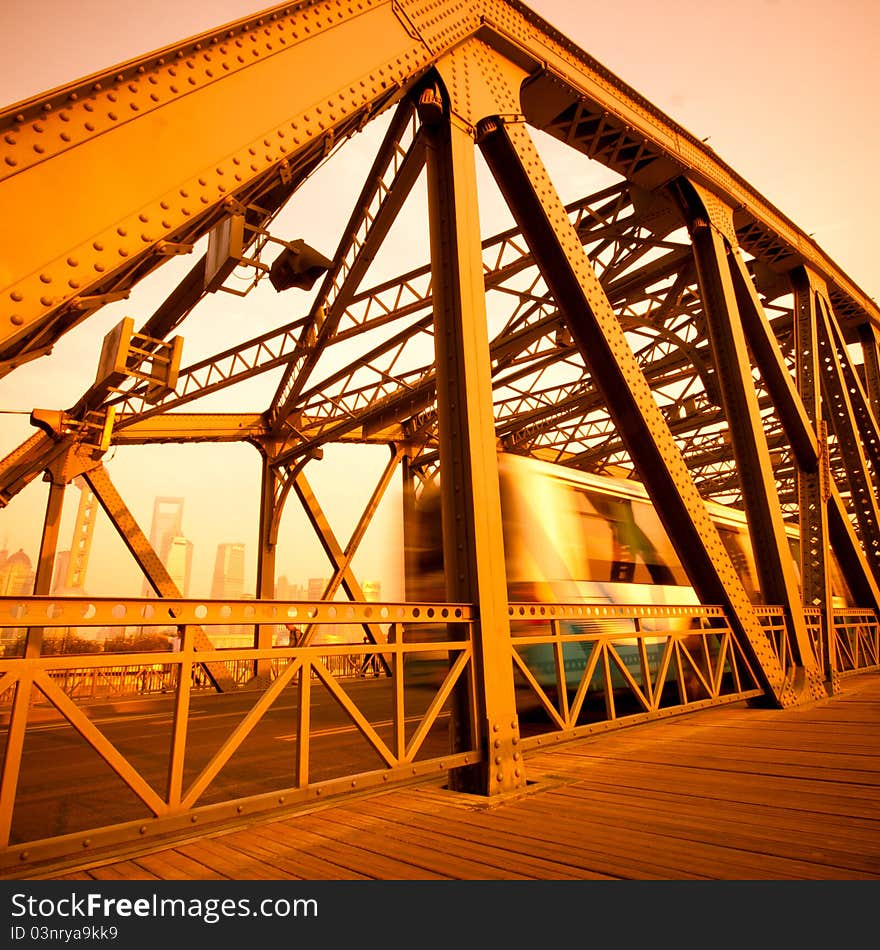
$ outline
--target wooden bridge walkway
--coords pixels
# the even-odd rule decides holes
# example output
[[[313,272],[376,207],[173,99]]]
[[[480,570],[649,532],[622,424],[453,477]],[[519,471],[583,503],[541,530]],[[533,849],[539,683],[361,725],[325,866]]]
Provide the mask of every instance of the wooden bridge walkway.
[[[880,878],[880,674],[871,673],[845,679],[840,695],[783,711],[735,706],[715,708],[534,751],[526,757],[530,790],[512,799],[493,801],[447,792],[439,783],[413,785],[328,803],[293,814],[97,861],[74,869],[55,869],[29,878],[80,880],[268,880],[447,879],[468,880],[657,879],[800,880]]]

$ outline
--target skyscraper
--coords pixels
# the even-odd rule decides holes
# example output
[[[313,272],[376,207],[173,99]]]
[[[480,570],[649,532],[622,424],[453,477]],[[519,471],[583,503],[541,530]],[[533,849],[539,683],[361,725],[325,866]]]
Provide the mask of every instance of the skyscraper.
[[[312,601],[321,601],[328,582],[326,578],[311,578],[308,580],[307,595],[307,600]]]
[[[381,581],[377,580],[364,580],[361,585],[365,600],[369,602],[377,602],[381,601]]]
[[[243,543],[223,543],[217,547],[211,591],[211,599],[218,600],[237,600],[242,598],[244,586],[245,547]]]
[[[20,549],[8,557],[6,550],[0,551],[0,595],[13,597],[26,596],[32,594],[35,575],[30,558]]]
[[[184,598],[189,596],[193,550],[193,543],[184,537],[179,535],[171,539],[167,557],[165,561],[166,567],[171,578]]]
[[[155,497],[150,536],[150,544],[168,570],[178,587],[182,596],[187,597],[192,555],[192,543],[183,538],[182,519],[184,499],[179,497]],[[175,571],[171,570],[169,559],[175,539],[180,539],[184,544],[178,545],[179,549],[175,556]],[[152,596],[153,590],[149,582],[145,579],[143,587],[143,596]],[[184,587],[180,584],[178,578],[184,581]],[[188,544],[188,555],[185,549]]]

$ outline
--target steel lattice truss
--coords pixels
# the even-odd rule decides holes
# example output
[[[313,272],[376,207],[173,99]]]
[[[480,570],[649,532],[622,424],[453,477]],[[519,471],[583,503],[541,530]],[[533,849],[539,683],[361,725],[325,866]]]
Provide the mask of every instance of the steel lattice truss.
[[[211,263],[201,258],[143,326],[118,378],[90,386],[72,408],[38,419],[43,430],[0,462],[0,498],[4,504],[46,469],[61,484],[96,465],[110,444],[236,439],[254,441],[266,459],[265,491],[270,493],[263,538],[306,462],[325,444],[342,441],[393,444],[419,478],[431,478],[440,459],[433,264],[372,285],[369,267],[431,160],[434,129],[452,114],[488,159],[503,191],[514,153],[529,165],[519,129],[541,130],[611,171],[617,182],[568,205],[557,221],[540,172],[528,171],[538,204],[515,209],[526,223],[481,240],[495,434],[499,447],[589,471],[645,478],[598,365],[592,363],[569,298],[553,294],[564,282],[554,264],[537,260],[540,208],[557,232],[575,234],[636,364],[624,373],[637,405],[645,384],[661,415],[643,419],[667,456],[673,445],[701,497],[742,507],[759,520],[761,490],[791,521],[803,516],[807,489],[831,501],[831,529],[860,600],[876,607],[880,547],[877,347],[878,309],[813,242],[713,153],[519,2],[375,2],[351,10],[333,2],[304,3],[233,24],[0,114],[5,137],[0,196],[35,219],[52,175],[99,166],[109,148],[136,148],[160,117],[186,135],[206,124],[198,108],[223,110],[224,126],[183,149],[147,194],[134,181],[105,197],[100,182],[82,170],[89,211],[37,246],[10,234],[4,252],[13,279],[4,294],[0,362],[5,372],[46,352],[58,337],[219,227],[243,225],[242,245],[226,254],[251,266],[255,285],[270,277],[271,259],[285,241],[272,224],[313,169],[380,113],[389,116],[387,131],[310,307],[292,320],[181,369],[169,386],[157,385],[155,367],[173,334],[213,291]],[[198,399],[280,368],[282,376],[262,413],[238,416],[198,413]],[[318,47],[358,53],[313,70]],[[292,88],[289,97],[251,97],[256,82]],[[670,462],[670,480],[688,511],[695,505]],[[733,379],[725,352],[749,354]],[[755,405],[743,416],[743,391],[752,388]],[[863,346],[864,364],[851,363],[852,344]]]

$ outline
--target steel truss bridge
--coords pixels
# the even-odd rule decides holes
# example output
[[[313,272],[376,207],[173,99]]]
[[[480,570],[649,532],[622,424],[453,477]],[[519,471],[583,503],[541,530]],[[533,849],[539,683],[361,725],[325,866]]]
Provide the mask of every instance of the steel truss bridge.
[[[528,782],[521,751],[536,743],[743,698],[784,707],[834,694],[843,676],[880,666],[880,369],[878,308],[816,244],[712,151],[517,0],[319,0],[278,6],[13,106],[0,113],[0,201],[14,227],[0,232],[0,374],[47,355],[62,336],[184,254],[197,258],[159,307],[138,325],[129,317],[107,336],[97,374],[72,407],[35,407],[35,434],[0,461],[0,505],[8,505],[39,476],[49,487],[33,596],[0,598],[0,627],[26,630],[19,653],[0,659],[0,698],[6,711],[0,821],[5,868],[342,792],[447,771],[454,787],[489,796],[516,792]],[[671,608],[508,603],[496,463],[498,448],[590,472],[612,472],[644,483],[703,607]],[[248,442],[262,459],[256,600],[186,601],[117,488],[103,458],[115,446],[166,442]],[[417,492],[441,473],[447,602],[368,604],[351,563],[383,496],[395,477]],[[53,630],[170,623],[181,629],[182,647],[159,663],[171,700],[165,757],[157,764],[90,717],[81,684],[157,668],[156,654],[56,654],[42,649]],[[131,812],[33,832],[18,825],[36,709],[50,709],[134,801]],[[53,598],[49,595],[65,488],[82,478],[160,599]],[[348,141],[375,120],[385,131],[332,258],[273,230],[284,208],[319,166],[343,156]],[[180,327],[243,268],[251,276],[243,297],[267,279],[277,291],[317,288],[308,307],[289,321],[187,365]],[[338,538],[313,489],[323,447],[340,442],[387,445],[389,461],[348,543]],[[320,603],[274,600],[277,533],[292,488],[330,560],[333,576]],[[270,789],[215,793],[216,781],[282,696],[296,697],[289,765]],[[317,769],[309,720],[317,690],[329,694],[376,762],[343,775]],[[370,267],[416,188],[425,187],[430,261],[394,278],[370,283]],[[611,185],[564,204],[534,143],[540,132],[606,169]],[[739,507],[747,515],[763,602],[752,603],[708,513],[709,500]],[[249,697],[228,737],[208,755],[193,747],[195,696]],[[373,656],[389,698],[387,715],[372,722],[334,659]],[[190,403],[276,371],[264,411],[204,413]],[[489,237],[478,228],[478,152],[515,225]],[[429,651],[445,654],[445,674],[426,698],[414,699],[406,661]],[[525,645],[549,644],[556,656],[558,689],[542,687],[521,658]],[[561,643],[572,636],[594,647],[579,686],[566,688]],[[320,647],[310,639],[320,623],[354,624],[366,636],[363,646]],[[211,640],[214,625],[253,624],[253,647],[220,651]],[[666,636],[659,666],[646,661],[646,634],[671,615],[688,622]],[[831,552],[853,597],[846,610],[831,602]],[[272,646],[277,623],[305,622],[299,644]],[[619,656],[621,619],[643,657],[638,669]],[[800,576],[788,554],[787,523],[801,532]],[[544,716],[541,728],[523,728],[523,694]],[[60,778],[39,802],[72,794]],[[430,644],[407,635],[427,625],[439,632]]]

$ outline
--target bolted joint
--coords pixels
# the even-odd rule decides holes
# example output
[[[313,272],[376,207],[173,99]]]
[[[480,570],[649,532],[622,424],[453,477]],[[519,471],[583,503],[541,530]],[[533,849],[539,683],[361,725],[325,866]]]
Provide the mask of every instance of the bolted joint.
[[[494,116],[484,118],[478,122],[476,132],[476,140],[478,144],[493,134],[499,131],[503,126],[503,121],[498,116]]]
[[[423,89],[419,95],[416,107],[421,122],[425,125],[437,125],[443,120],[445,109],[445,101],[439,85],[433,84]]]
[[[525,770],[516,716],[512,716],[509,720],[505,718],[491,722],[488,737],[488,772],[487,793],[490,795],[514,792],[526,786]]]

